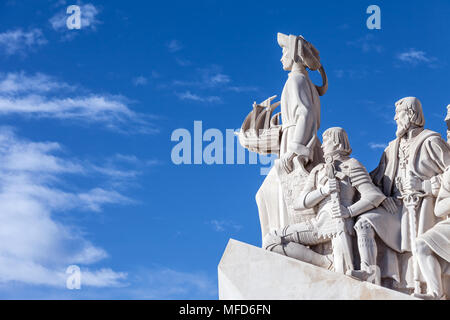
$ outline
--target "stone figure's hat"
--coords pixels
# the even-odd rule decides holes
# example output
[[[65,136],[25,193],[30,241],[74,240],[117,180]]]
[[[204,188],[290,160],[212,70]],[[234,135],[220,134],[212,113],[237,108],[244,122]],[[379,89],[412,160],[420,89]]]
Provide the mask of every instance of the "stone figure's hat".
[[[288,49],[288,52],[293,61],[297,63],[301,60],[306,67],[313,71],[319,70],[321,74],[323,80],[323,84],[321,87],[317,86],[316,87],[320,96],[325,94],[328,88],[328,83],[326,74],[324,69],[320,61],[319,51],[309,42],[301,36],[289,35],[289,36],[278,32],[277,36],[277,40],[279,45]]]
[[[305,65],[305,66],[314,71],[319,69],[321,66],[319,52],[312,44],[303,38],[303,36],[287,35],[278,32],[277,36],[278,44],[282,47],[288,48],[290,56],[296,63],[301,59]]]

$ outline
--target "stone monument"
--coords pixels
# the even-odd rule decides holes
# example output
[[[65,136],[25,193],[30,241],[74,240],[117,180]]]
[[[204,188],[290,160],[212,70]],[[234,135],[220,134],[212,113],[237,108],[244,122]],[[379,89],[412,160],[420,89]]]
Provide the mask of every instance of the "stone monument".
[[[278,33],[278,43],[282,49],[282,66],[289,74],[282,93],[280,102],[272,103],[276,96],[272,96],[260,104],[254,103],[252,110],[243,123],[239,137],[241,144],[250,151],[262,154],[273,153],[279,156],[256,195],[261,227],[263,244],[261,249],[231,240],[219,265],[219,295],[221,299],[446,299],[450,296],[450,146],[438,133],[424,128],[425,122],[421,102],[416,97],[407,97],[395,102],[396,137],[383,152],[378,167],[369,174],[360,162],[352,158],[349,138],[344,129],[336,127],[325,130],[322,145],[317,135],[320,125],[320,97],[327,92],[328,81],[317,49],[303,37]],[[323,85],[319,87],[311,82],[307,70],[321,72]],[[450,133],[450,104],[446,121]],[[273,115],[274,110],[280,105],[281,112]]]

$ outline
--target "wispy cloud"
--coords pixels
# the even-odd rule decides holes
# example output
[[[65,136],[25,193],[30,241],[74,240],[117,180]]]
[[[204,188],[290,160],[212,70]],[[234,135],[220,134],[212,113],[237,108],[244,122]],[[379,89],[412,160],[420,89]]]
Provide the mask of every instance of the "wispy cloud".
[[[66,5],[57,13],[49,19],[50,24],[54,30],[60,32],[64,32],[63,40],[69,40],[73,39],[78,32],[76,31],[87,30],[96,30],[96,28],[101,22],[98,17],[100,10],[92,4],[89,3],[80,5],[81,17],[80,15],[81,23],[81,29],[79,30],[74,29],[70,31],[67,27],[66,23],[69,16],[66,12]]]
[[[67,189],[70,184],[65,178],[68,174],[82,177],[88,169],[77,161],[73,161],[58,154],[62,152],[61,146],[54,142],[33,142],[18,137],[11,129],[2,127],[0,131],[0,210],[1,214],[0,243],[0,283],[17,282],[34,285],[45,285],[63,288],[67,277],[65,270],[69,264],[79,264],[84,266],[83,277],[83,285],[100,287],[122,285],[127,274],[109,269],[87,269],[87,265],[95,264],[109,256],[105,250],[94,245],[83,236],[76,226],[64,224],[55,219],[55,215],[75,209],[91,211],[101,211],[105,205],[122,203],[127,198],[114,190],[108,190],[97,187],[80,192]]]
[[[128,295],[140,299],[217,299],[217,287],[216,280],[203,272],[190,272],[175,270],[171,268],[154,268],[150,269],[142,270],[138,273],[136,280],[136,285],[129,289]]]
[[[226,231],[227,230],[238,231],[242,229],[242,226],[231,221],[225,220],[211,220],[210,223],[215,231],[220,232]]]
[[[437,58],[427,55],[426,52],[414,49],[415,48],[410,48],[410,49],[397,55],[397,59],[404,63],[406,63],[410,65],[415,66],[419,64],[425,64],[431,67],[434,67],[436,62],[437,62]]]
[[[238,93],[245,92],[258,91],[258,88],[254,86],[229,86],[224,89],[226,90]]]
[[[1,33],[0,34],[0,50],[7,55],[19,54],[23,55],[27,53],[27,51],[32,50],[47,43],[47,41],[40,29],[33,29],[28,31],[24,31],[20,29],[11,30]]]
[[[177,94],[180,100],[188,100],[200,102],[205,102],[212,103],[216,102],[217,103],[221,103],[222,101],[222,99],[220,97],[216,96],[201,96],[197,94],[191,93],[190,91],[186,91],[182,93]]]
[[[0,74],[0,94],[9,94],[32,93],[45,93],[57,90],[64,89],[71,91],[75,90],[77,88],[75,86],[71,86],[66,83],[59,81],[48,75],[40,73],[37,73],[33,75],[27,75],[23,72]]]
[[[215,94],[213,95],[204,93],[213,90],[215,93],[219,91],[225,92],[226,91],[236,92],[238,93],[259,90],[255,87],[249,86],[241,86],[233,85],[231,77],[222,71],[221,66],[213,65],[206,68],[199,68],[195,70],[193,79],[183,80],[175,80],[171,83],[173,87],[187,87],[191,89],[181,93],[177,93],[177,96],[182,100],[188,100],[202,102],[222,102],[222,98]],[[196,90],[196,92],[192,92],[192,90]]]
[[[383,143],[378,143],[370,142],[369,145],[370,148],[375,150],[379,149],[383,149],[384,150],[387,146],[387,144]]]
[[[138,76],[133,79],[133,84],[136,86],[143,86],[147,84],[148,83],[148,79],[142,76]]]
[[[161,164],[161,161],[155,159],[151,159],[143,160],[138,158],[134,155],[126,155],[118,153],[119,154],[114,155],[114,159],[113,157],[114,162],[121,162],[128,163],[142,167],[152,166]]]
[[[130,101],[125,97],[116,95],[91,93],[81,88],[61,82],[54,78],[44,74],[28,75],[24,73],[0,74],[0,115],[20,115],[38,118],[45,118],[66,119],[91,123],[96,122],[101,123],[108,128],[121,132],[155,133],[159,131],[149,122],[150,116],[136,113],[129,108]],[[127,129],[131,123],[134,130]]]
[[[192,65],[192,62],[186,59],[183,59],[178,57],[176,58],[175,59],[176,63],[180,66],[185,67]]]
[[[169,52],[173,53],[181,50],[183,47],[180,41],[175,39],[174,39],[170,41],[169,41],[166,45]]]
[[[358,48],[363,51],[362,52],[366,53],[373,52],[379,53],[383,52],[384,49],[382,45],[378,44],[375,38],[372,34],[367,34],[367,35],[358,39],[352,41],[348,41],[346,45],[353,47]]]

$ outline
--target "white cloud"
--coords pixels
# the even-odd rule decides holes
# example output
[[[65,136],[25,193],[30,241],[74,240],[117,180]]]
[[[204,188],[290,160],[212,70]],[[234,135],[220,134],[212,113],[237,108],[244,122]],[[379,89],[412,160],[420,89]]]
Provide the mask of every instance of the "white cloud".
[[[181,66],[184,67],[190,66],[192,63],[192,62],[186,59],[178,58],[179,57],[175,58],[176,63]]]
[[[353,41],[349,41],[348,40],[347,45],[358,48],[364,52],[364,53],[373,52],[380,53],[384,50],[383,46],[377,43],[375,37],[371,34],[367,34],[367,35],[361,38],[357,39]]]
[[[345,70],[339,69],[335,70],[334,71],[334,72],[337,78],[339,78],[339,79],[344,77],[345,73]]]
[[[247,86],[241,86],[231,85],[232,81],[230,76],[222,72],[222,67],[215,65],[205,68],[200,68],[196,70],[195,74],[196,80],[175,80],[172,84],[179,87],[190,87],[197,88],[201,90],[210,89],[218,89],[226,91],[240,92],[253,91],[259,90],[255,87]]]
[[[218,73],[213,75],[208,79],[213,86],[218,85],[229,83],[231,81],[229,76],[221,73]]]
[[[216,96],[201,96],[197,94],[194,94],[189,91],[188,91],[178,94],[179,99],[184,100],[188,100],[200,102],[214,103],[221,103],[222,101],[220,97]]]
[[[239,93],[244,92],[257,91],[259,88],[248,86],[241,86],[231,85],[232,81],[230,76],[222,72],[222,67],[215,65],[209,67],[197,69],[195,73],[195,80],[175,80],[171,83],[173,87],[188,87],[192,88],[181,93],[177,92],[176,95],[182,100],[188,100],[202,102],[212,103],[214,102],[219,103],[223,102],[222,98],[217,95],[206,94],[205,92],[214,90],[214,94],[221,90],[222,92],[229,91]],[[191,90],[196,90],[198,92],[192,92]]]
[[[0,49],[7,55],[21,54],[25,54],[27,50],[33,49],[39,46],[41,46],[47,43],[47,41],[44,36],[40,29],[33,29],[29,31],[24,31],[20,29],[11,30],[1,33],[0,34]]]
[[[133,79],[133,84],[136,86],[142,86],[147,84],[148,83],[148,79],[142,76],[139,76]]]
[[[0,73],[0,94],[7,94],[30,93],[44,93],[62,89],[75,90],[75,87],[70,86],[63,82],[58,81],[50,76],[40,73],[33,75],[28,76],[23,72],[19,72],[17,73],[10,73],[4,74]]]
[[[227,86],[225,90],[232,91],[237,93],[246,92],[251,92],[258,91],[258,88],[253,86],[229,86],[228,88]]]
[[[217,287],[216,280],[214,280],[204,272],[192,272],[180,271],[169,268],[154,268],[139,271],[136,285],[128,290],[128,294],[132,297],[139,299],[217,299]]]
[[[214,87],[223,86],[231,82],[231,78],[227,75],[222,72],[222,68],[219,66],[214,65],[212,66],[207,68],[199,69],[198,71],[200,75],[201,79],[201,86],[206,87]]]
[[[333,70],[335,76],[339,79],[345,78],[356,79],[362,79],[367,77],[367,76],[381,73],[381,71],[373,68],[369,69],[363,66],[355,66],[354,68],[340,69]]]
[[[182,49],[182,45],[178,40],[174,39],[167,43],[167,47],[169,51],[169,52],[173,53],[181,50]]]
[[[129,100],[122,96],[104,94],[86,93],[84,89],[61,82],[45,74],[27,75],[23,73],[0,74],[0,115],[20,115],[38,118],[51,118],[63,120],[72,120],[91,123],[96,122],[101,123],[108,128],[121,132],[155,133],[159,131],[149,122],[150,116],[136,113],[128,107]],[[129,130],[125,128],[128,124],[134,130]]]
[[[122,162],[132,164],[141,167],[152,166],[157,165],[162,163],[158,160],[154,159],[144,160],[142,160],[133,155],[116,154],[113,159],[114,159],[114,161]]]
[[[403,62],[406,63],[410,64],[414,66],[421,63],[427,64],[432,67],[434,62],[438,61],[435,57],[431,57],[426,54],[426,52],[418,50],[412,48],[407,51],[404,52],[397,55],[397,59],[398,59]]]
[[[18,137],[10,128],[0,128],[0,279],[0,283],[19,282],[27,284],[64,287],[66,278],[65,269],[72,264],[80,264],[87,271],[82,274],[84,286],[114,286],[121,285],[127,274],[108,269],[94,270],[86,269],[85,265],[95,263],[107,257],[107,253],[84,238],[83,234],[74,226],[61,223],[57,217],[72,209],[100,211],[106,205],[126,202],[127,198],[114,190],[108,190],[97,187],[81,192],[68,190],[70,183],[63,178],[68,174],[92,178],[92,173],[88,174],[90,169],[79,162],[58,156],[63,150],[59,144],[52,142],[31,142]]]
[[[81,29],[94,29],[101,22],[97,18],[99,11],[91,2],[86,4],[80,5],[81,17]],[[67,18],[70,16],[66,12],[67,7],[64,7],[62,11],[59,12],[49,19],[50,23],[53,29],[57,31],[66,31],[64,30],[71,31],[67,27]]]
[[[369,145],[370,148],[375,150],[376,149],[382,149],[384,150],[387,146],[387,144],[383,143],[376,143],[370,142]]]
[[[242,226],[235,223],[231,221],[221,220],[213,220],[209,222],[213,227],[214,230],[218,232],[222,232],[226,230],[232,229],[234,231],[238,231],[243,228],[242,227]]]
[[[109,268],[101,268],[103,269],[93,271],[81,269],[82,279],[82,285],[90,286],[95,287],[122,287],[126,285],[123,281],[127,278],[128,274],[124,272],[116,272]]]

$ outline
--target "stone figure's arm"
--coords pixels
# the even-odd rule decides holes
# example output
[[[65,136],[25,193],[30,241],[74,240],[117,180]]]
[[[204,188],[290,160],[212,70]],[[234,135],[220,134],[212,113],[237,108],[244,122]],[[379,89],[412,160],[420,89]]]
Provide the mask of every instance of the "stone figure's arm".
[[[435,137],[424,142],[425,149],[427,154],[427,158],[431,160],[434,166],[433,171],[441,173],[421,182],[421,190],[428,194],[432,195],[437,198],[441,186],[442,174],[450,165],[450,147],[446,141],[439,137]]]
[[[327,185],[322,187],[316,187],[316,181],[317,173],[319,169],[319,166],[322,167],[322,165],[320,165],[313,169],[309,175],[302,191],[300,195],[294,202],[293,206],[295,210],[303,210],[312,208],[319,204],[322,200],[328,196],[330,191],[328,182]]]
[[[350,172],[350,179],[353,187],[357,189],[360,195],[360,199],[348,208],[351,217],[355,217],[371,209],[378,207],[386,198],[386,197],[372,182],[369,175],[363,165],[355,160]]]
[[[441,199],[436,203],[435,210],[435,215],[438,217],[443,218],[449,215],[450,215],[450,193],[448,198],[445,198]]]
[[[294,209],[297,210],[303,210],[313,208],[329,195],[329,191],[324,187],[319,187],[319,188],[309,192],[302,192],[300,196],[296,200],[294,203]]]
[[[442,176],[442,185],[437,198],[434,212],[437,217],[441,217],[442,218],[447,216],[450,215],[450,168],[449,166]]]
[[[383,193],[383,178],[385,175],[387,164],[387,155],[389,151],[389,146],[384,151],[381,157],[378,167],[371,172],[370,176],[374,185],[377,186]],[[382,203],[383,207],[392,214],[397,214],[398,210],[395,199],[389,196],[391,195],[386,193],[386,199]]]
[[[361,214],[379,206],[386,198],[377,187],[376,187],[371,183],[367,182],[360,185],[357,188],[361,195],[360,199],[348,208],[351,217],[355,217]]]
[[[291,82],[290,89],[291,93],[289,102],[295,112],[295,131],[292,140],[288,142],[287,150],[305,158],[310,157],[311,151],[308,145],[312,140],[316,134],[318,129],[317,126],[316,112],[321,112],[318,110],[312,110],[317,107],[313,101],[313,96],[311,95],[309,86],[306,80],[301,82],[300,88],[295,82]]]
[[[387,158],[386,154],[386,150],[385,150],[382,155],[379,164],[370,174],[372,181],[375,185],[381,189],[382,187],[382,179],[383,179],[386,168]]]

